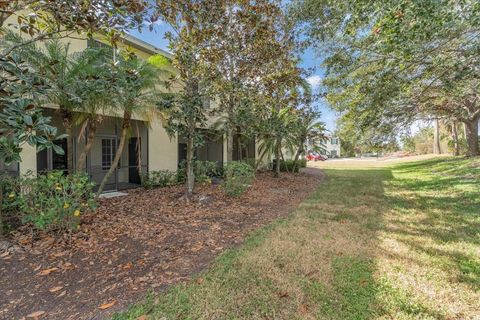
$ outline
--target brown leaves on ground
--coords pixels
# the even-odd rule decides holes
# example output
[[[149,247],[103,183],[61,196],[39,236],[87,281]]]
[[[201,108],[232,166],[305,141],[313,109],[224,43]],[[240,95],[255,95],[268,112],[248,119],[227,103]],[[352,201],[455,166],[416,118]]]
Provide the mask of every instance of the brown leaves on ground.
[[[219,186],[208,185],[198,186],[193,200],[188,203],[182,200],[183,186],[148,190],[141,188],[128,191],[128,196],[103,200],[97,212],[84,216],[80,230],[71,236],[62,234],[54,238],[48,235],[15,234],[15,239],[26,251],[0,260],[0,286],[4,294],[0,295],[0,319],[18,319],[35,310],[45,310],[44,319],[101,319],[111,312],[143,297],[148,290],[161,290],[176,282],[189,280],[194,274],[202,270],[222,251],[242,242],[248,233],[280,217],[284,217],[314,190],[322,178],[316,170],[296,175],[284,174],[276,180],[268,173],[260,174],[245,194],[236,198],[227,197]]]
[[[99,309],[103,310],[108,309],[115,305],[118,302],[115,300],[111,301],[113,302],[102,304],[103,305],[99,306]]]
[[[46,314],[46,312],[44,311],[37,311],[32,313],[28,315],[27,314],[27,318],[40,319],[38,318]]]
[[[38,275],[43,276],[49,275],[51,273],[58,270],[58,268],[54,267],[52,268],[46,269],[41,271]]]
[[[56,286],[58,287],[54,287],[49,290],[49,292],[54,293],[61,290],[62,289],[64,288],[61,286]]]

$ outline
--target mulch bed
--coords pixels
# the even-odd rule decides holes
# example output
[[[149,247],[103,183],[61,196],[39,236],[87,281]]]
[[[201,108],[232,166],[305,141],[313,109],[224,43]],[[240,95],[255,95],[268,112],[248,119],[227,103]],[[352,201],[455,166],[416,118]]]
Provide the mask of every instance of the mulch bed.
[[[22,247],[22,251],[0,256],[0,319],[30,319],[37,315],[39,319],[104,319],[116,311],[126,308],[129,304],[140,300],[149,290],[160,291],[175,283],[188,280],[196,273],[206,268],[221,252],[242,242],[248,233],[280,217],[284,217],[313,191],[322,179],[321,173],[311,168],[297,175],[284,174],[278,179],[273,178],[270,173],[259,174],[254,183],[244,195],[238,198],[228,198],[219,187],[211,185],[198,186],[193,200],[189,204],[182,201],[183,187],[177,187],[148,190],[142,188],[128,191],[128,196],[102,200],[97,213],[83,216],[81,228],[70,238],[65,235],[40,235],[15,234],[12,240]]]

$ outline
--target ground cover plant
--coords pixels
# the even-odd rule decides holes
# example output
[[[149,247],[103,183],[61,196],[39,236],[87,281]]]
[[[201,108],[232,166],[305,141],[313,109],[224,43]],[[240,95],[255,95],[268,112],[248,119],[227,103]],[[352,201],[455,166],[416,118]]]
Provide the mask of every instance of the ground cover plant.
[[[94,184],[90,182],[88,176],[82,174],[66,175],[61,171],[53,171],[46,174],[41,174],[37,176],[28,175],[23,177],[10,177],[4,181],[6,185],[4,189],[3,199],[0,203],[3,209],[8,212],[8,216],[14,224],[21,225],[25,228],[34,230],[51,231],[59,233],[66,232],[77,229],[79,225],[81,216],[88,211],[95,209],[96,205],[93,190]]]
[[[475,319],[480,309],[480,279],[479,238],[480,216],[479,159],[437,158],[394,165],[390,162],[332,161],[319,164],[326,167],[326,180],[311,197],[300,205],[291,218],[279,221],[257,232],[241,247],[222,254],[212,267],[192,281],[175,286],[164,294],[150,296],[145,302],[134,306],[128,311],[114,316],[114,320],[135,319],[272,319]]]
[[[223,184],[226,193],[231,196],[239,196],[244,193],[254,180],[255,176],[255,169],[249,164],[245,162],[232,161],[226,165],[225,170],[225,180]]]

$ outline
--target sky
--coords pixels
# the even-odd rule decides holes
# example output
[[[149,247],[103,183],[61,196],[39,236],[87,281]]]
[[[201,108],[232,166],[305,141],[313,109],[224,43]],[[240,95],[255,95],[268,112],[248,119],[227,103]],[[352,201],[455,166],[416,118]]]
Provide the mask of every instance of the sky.
[[[299,66],[309,71],[309,75],[307,79],[314,91],[318,91],[320,86],[323,74],[323,70],[320,68],[321,58],[317,56],[313,49],[308,49],[300,56],[301,60]],[[158,48],[168,51],[168,41],[164,39],[164,35],[168,30],[168,25],[159,22],[154,25],[153,31],[150,31],[148,27],[143,28],[142,32],[135,30],[130,31],[130,34]],[[336,119],[335,112],[329,108],[327,104],[323,101],[318,101],[317,105],[322,114],[321,115],[320,120],[326,124],[327,129],[333,132],[335,129],[335,123]]]

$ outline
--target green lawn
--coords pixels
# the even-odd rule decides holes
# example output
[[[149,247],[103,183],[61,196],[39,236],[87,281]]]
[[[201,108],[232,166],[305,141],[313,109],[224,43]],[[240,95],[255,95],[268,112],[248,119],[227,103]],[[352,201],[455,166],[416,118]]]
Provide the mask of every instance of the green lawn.
[[[336,168],[335,162],[327,162],[327,179],[310,198],[301,205],[290,219],[280,221],[253,234],[241,248],[224,253],[209,270],[187,284],[177,285],[164,294],[148,297],[143,304],[136,305],[124,314],[115,315],[114,319],[136,319],[143,315],[143,319],[471,319],[480,316],[480,159],[466,160],[455,158],[441,158],[377,167],[362,167],[361,162]]]

